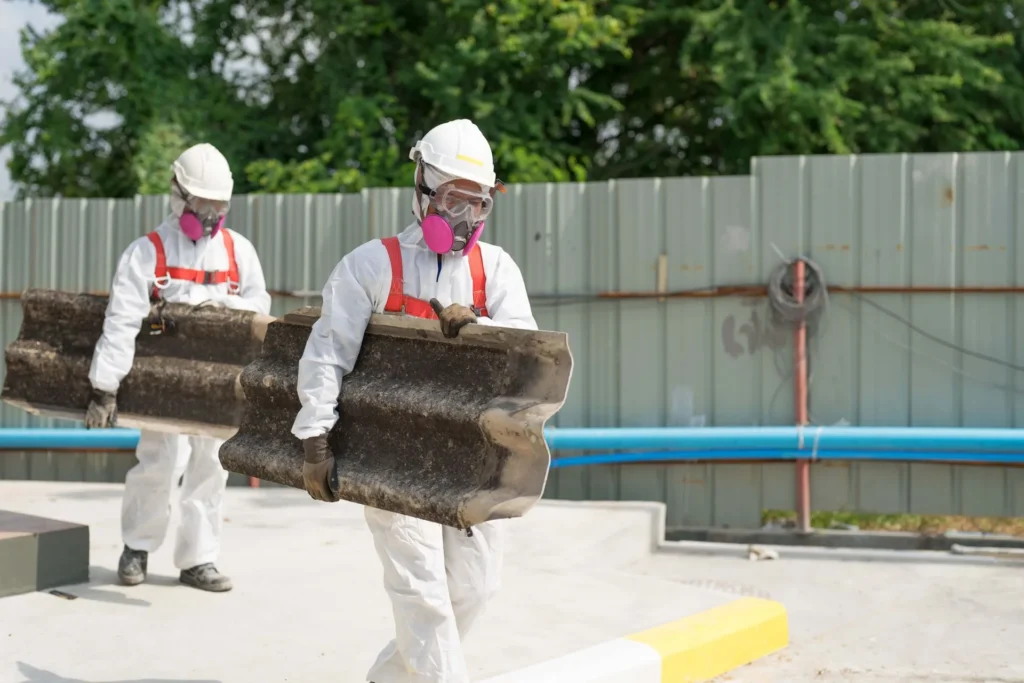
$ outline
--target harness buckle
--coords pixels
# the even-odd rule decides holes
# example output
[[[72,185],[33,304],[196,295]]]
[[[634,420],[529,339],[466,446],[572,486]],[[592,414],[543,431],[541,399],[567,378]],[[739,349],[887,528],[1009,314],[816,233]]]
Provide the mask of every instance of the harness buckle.
[[[214,278],[216,273],[212,271],[202,271],[202,281],[198,283],[205,285],[215,284]]]

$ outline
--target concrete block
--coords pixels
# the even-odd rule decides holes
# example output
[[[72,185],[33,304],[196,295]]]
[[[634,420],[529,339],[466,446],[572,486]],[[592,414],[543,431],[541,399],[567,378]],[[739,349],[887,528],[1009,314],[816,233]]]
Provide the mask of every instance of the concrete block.
[[[48,589],[59,586],[89,581],[89,526],[0,510],[0,597]]]

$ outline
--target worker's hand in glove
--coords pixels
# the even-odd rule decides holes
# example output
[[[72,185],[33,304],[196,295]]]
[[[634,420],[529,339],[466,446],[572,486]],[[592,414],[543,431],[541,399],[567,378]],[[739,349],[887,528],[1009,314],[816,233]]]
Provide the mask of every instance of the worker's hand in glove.
[[[340,499],[339,494],[339,487],[334,457],[330,450],[326,434],[302,440],[305,457],[302,471],[305,489],[313,499],[327,502],[336,502]]]
[[[473,310],[463,305],[455,304],[443,307],[437,299],[431,299],[429,303],[440,321],[441,329],[445,337],[452,338],[457,336],[462,328],[471,323],[476,323],[477,317]]]
[[[94,389],[91,394],[85,417],[85,425],[86,429],[99,428],[111,428],[116,425],[117,413],[116,395],[111,393]]]

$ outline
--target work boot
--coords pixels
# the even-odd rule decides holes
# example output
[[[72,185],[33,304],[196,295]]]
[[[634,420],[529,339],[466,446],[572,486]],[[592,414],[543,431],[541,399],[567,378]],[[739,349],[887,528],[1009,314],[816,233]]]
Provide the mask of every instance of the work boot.
[[[199,589],[214,592],[222,592],[231,590],[232,586],[231,580],[217,570],[213,563],[206,563],[181,571],[180,576],[180,582]]]
[[[118,577],[123,584],[128,586],[140,584],[145,580],[147,571],[148,561],[148,552],[142,551],[134,550],[125,545],[121,556],[119,560],[118,571]]]

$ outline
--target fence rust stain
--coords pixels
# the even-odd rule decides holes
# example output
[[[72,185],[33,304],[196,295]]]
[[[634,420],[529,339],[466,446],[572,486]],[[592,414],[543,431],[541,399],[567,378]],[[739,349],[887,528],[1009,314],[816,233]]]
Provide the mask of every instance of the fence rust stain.
[[[735,316],[731,313],[723,321],[721,329],[723,348],[732,358],[739,358],[746,349],[747,355],[752,355],[764,348],[777,350],[786,346],[789,336],[786,330],[772,325],[767,321],[763,321],[758,309],[751,309],[748,319],[737,328]],[[738,335],[746,338],[746,348],[737,339]]]

